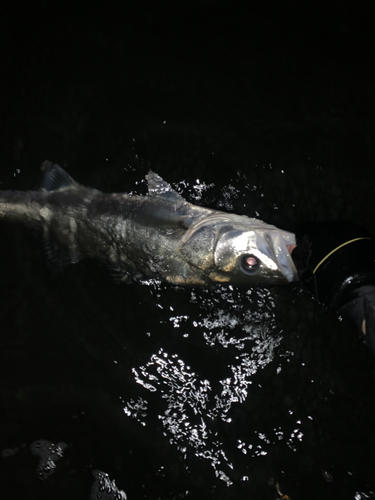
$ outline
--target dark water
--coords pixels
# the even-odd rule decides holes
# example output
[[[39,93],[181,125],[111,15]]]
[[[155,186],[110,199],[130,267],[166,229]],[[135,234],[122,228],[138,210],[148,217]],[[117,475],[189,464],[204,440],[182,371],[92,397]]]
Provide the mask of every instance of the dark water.
[[[372,357],[350,326],[315,302],[296,285],[268,288],[184,288],[161,284],[118,286],[111,283],[95,263],[83,262],[56,276],[48,270],[31,233],[23,228],[1,224],[0,475],[1,499],[200,499],[275,499],[284,494],[293,499],[362,499],[375,497],[375,392]],[[358,221],[374,232],[374,142],[375,136],[371,1],[349,6],[341,2],[306,8],[288,5],[249,9],[237,2],[164,2],[157,6],[143,1],[128,7],[127,13],[64,10],[59,13],[46,7],[30,10],[20,1],[18,10],[1,17],[2,69],[0,175],[2,189],[31,189],[38,179],[40,163],[47,158],[59,163],[78,181],[106,191],[145,192],[144,176],[151,167],[193,203],[254,216],[292,231],[300,221],[347,218]]]

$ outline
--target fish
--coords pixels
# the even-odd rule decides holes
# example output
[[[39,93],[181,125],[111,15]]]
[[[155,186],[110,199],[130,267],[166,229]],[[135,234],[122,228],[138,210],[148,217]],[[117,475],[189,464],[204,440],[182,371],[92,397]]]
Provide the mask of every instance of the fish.
[[[196,205],[187,201],[156,173],[150,170],[146,177],[149,192],[145,195],[121,193],[107,193],[79,184],[60,166],[47,160],[41,166],[43,174],[39,189],[27,191],[6,190],[0,191],[0,220],[20,222],[40,233],[47,256],[53,261],[63,263],[62,267],[88,257],[104,263],[116,281],[125,283],[158,279],[176,285],[209,286],[217,284],[250,285],[286,284],[298,280],[298,274],[289,251],[295,243],[295,235],[259,220],[243,215],[238,215]]]

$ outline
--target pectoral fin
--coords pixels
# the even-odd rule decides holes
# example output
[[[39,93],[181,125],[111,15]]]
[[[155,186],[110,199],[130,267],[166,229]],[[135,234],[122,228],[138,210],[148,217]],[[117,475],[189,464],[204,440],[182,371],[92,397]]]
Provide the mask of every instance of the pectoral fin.
[[[57,271],[59,272],[63,270],[73,263],[77,263],[81,260],[82,256],[78,251],[74,251],[57,241],[56,237],[48,231],[40,232],[35,232],[35,239],[42,253],[45,257],[49,268],[53,271]]]

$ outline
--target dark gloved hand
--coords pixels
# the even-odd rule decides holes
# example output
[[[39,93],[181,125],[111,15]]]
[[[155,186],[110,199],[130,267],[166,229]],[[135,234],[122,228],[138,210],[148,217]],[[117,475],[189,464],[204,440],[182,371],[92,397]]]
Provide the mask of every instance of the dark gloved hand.
[[[364,340],[372,349],[375,355],[375,240],[368,231],[358,225],[348,221],[338,222],[311,222],[301,225],[296,232],[296,240],[297,246],[292,253],[292,257],[297,269],[303,287],[310,291],[317,299],[321,303],[338,312],[354,324]]]

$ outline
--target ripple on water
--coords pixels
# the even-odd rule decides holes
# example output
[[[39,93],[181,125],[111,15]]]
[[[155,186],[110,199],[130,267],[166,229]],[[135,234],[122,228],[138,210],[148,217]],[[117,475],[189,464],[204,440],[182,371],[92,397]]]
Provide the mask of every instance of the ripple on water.
[[[281,335],[276,329],[274,314],[274,304],[271,292],[261,288],[243,291],[229,287],[220,287],[207,293],[203,290],[191,290],[191,302],[199,305],[199,314],[192,319],[189,314],[176,314],[175,310],[166,311],[174,328],[185,330],[194,329],[194,337],[199,336],[198,347],[210,350],[213,357],[210,362],[222,362],[222,353],[225,353],[225,363],[218,372],[207,367],[207,377],[202,376],[201,366],[193,360],[188,364],[184,355],[184,343],[178,352],[168,352],[166,347],[161,347],[149,357],[149,361],[132,369],[135,381],[145,390],[156,394],[159,400],[157,419],[162,422],[164,435],[180,452],[183,459],[192,454],[211,463],[216,477],[228,484],[232,484],[231,473],[234,467],[232,460],[233,454],[231,449],[229,455],[226,444],[227,427],[235,426],[232,415],[233,406],[245,403],[249,396],[249,388],[253,383],[254,375],[272,362],[281,340]],[[146,398],[142,390],[138,397],[125,402],[124,413],[138,420],[141,425],[146,425],[147,409]],[[264,434],[259,433],[253,436],[254,443],[239,439],[238,453],[248,453],[254,456],[265,455],[264,444],[271,443]],[[280,434],[274,436],[275,441],[280,440]]]

